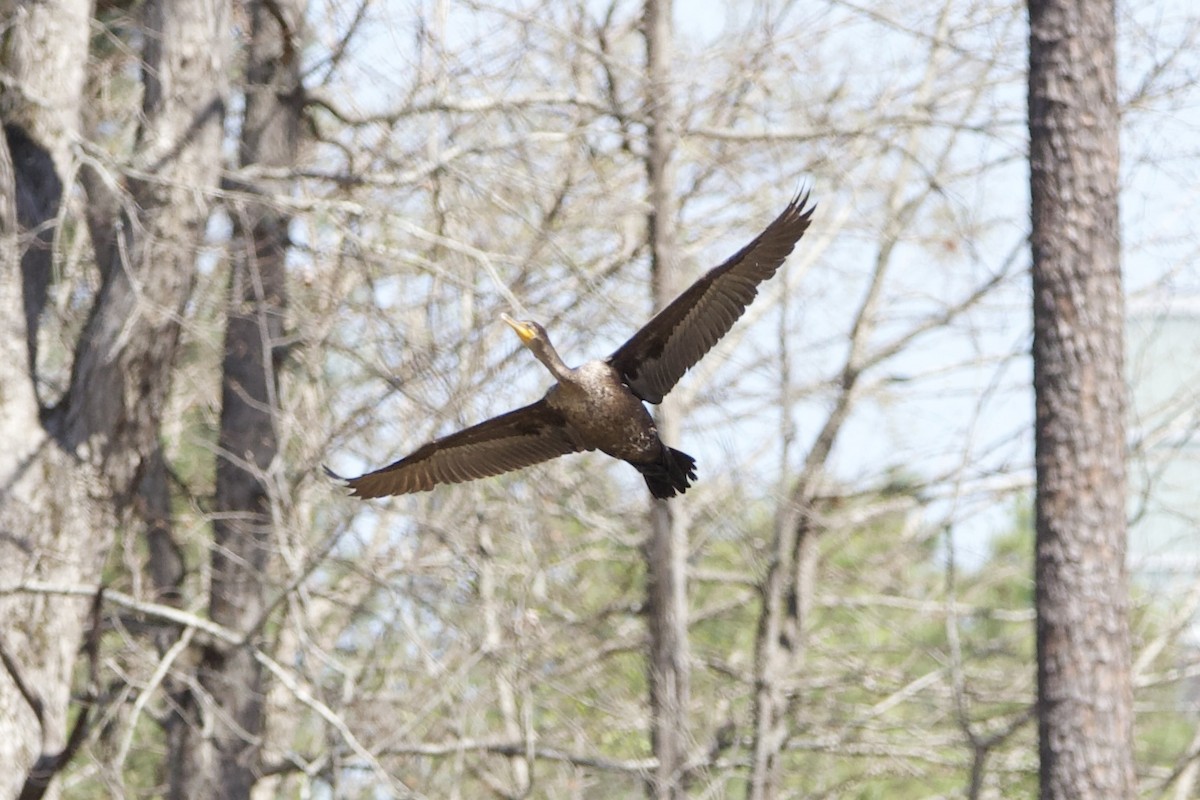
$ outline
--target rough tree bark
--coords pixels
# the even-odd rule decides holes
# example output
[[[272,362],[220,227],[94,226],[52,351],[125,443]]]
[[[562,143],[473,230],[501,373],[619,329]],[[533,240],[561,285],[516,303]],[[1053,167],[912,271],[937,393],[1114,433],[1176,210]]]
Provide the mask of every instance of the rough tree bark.
[[[3,202],[3,260],[0,265],[0,433],[6,445],[0,449],[0,580],[6,588],[30,579],[74,581],[94,568],[94,554],[89,552],[85,518],[79,507],[67,500],[60,520],[51,520],[42,511],[58,475],[69,476],[71,458],[50,441],[43,426],[36,377],[37,320],[44,306],[53,273],[51,250],[67,164],[67,141],[79,128],[79,103],[86,60],[90,2],[78,0],[5,6],[11,26],[4,40],[4,68],[9,77],[3,92],[4,142]],[[0,617],[6,620],[0,642],[5,667],[0,672],[0,748],[0,796],[15,796],[29,777],[32,784],[45,784],[65,743],[71,672],[82,631],[83,602],[7,594],[0,598]],[[70,484],[71,495],[83,487]]]
[[[241,646],[206,645],[199,667],[199,683],[211,707],[192,694],[183,702],[189,724],[177,742],[179,763],[187,766],[175,773],[172,797],[248,798],[261,772],[266,685],[264,670],[252,651],[263,644],[262,628],[269,607],[267,569],[274,543],[276,490],[278,367],[282,357],[286,305],[286,261],[290,216],[270,200],[271,184],[235,187],[247,200],[232,204],[235,227],[224,350],[219,445],[217,464],[210,612],[213,621],[244,636]],[[305,2],[301,0],[250,3],[250,32],[245,79],[246,110],[240,145],[241,166],[292,167],[297,159],[303,97],[300,72]]]
[[[146,4],[143,112],[125,212],[108,220],[111,235],[95,245],[101,283],[75,350],[70,384],[56,407],[40,406],[31,357],[4,361],[0,411],[8,436],[0,460],[0,578],[6,662],[0,681],[1,794],[11,794],[24,783],[28,792],[60,766],[73,667],[83,628],[86,602],[48,594],[23,592],[20,587],[34,581],[54,585],[96,584],[116,525],[129,511],[147,456],[153,451],[178,339],[180,314],[193,284],[195,249],[202,238],[217,177],[225,101],[225,46],[229,13],[221,3],[177,4],[163,1]],[[23,320],[20,344],[32,340],[49,275],[49,251],[30,236],[32,224],[52,224],[58,198],[47,198],[45,187],[68,178],[66,143],[77,127],[91,13],[90,2],[66,1],[19,5],[5,50],[7,142],[19,141],[13,174],[17,204],[32,190],[43,203],[41,220],[17,214],[23,246],[45,265],[23,271],[24,313],[10,318],[3,331],[5,356],[18,349],[14,319]],[[0,271],[0,298],[9,307],[15,294],[15,265],[6,261]]]
[[[647,548],[647,606],[650,654],[648,666],[652,720],[652,748],[658,764],[647,786],[648,795],[655,798],[686,797],[684,770],[690,742],[688,720],[689,684],[688,614],[686,580],[688,543],[687,528],[674,514],[666,501],[654,500],[651,509],[652,528]],[[648,229],[654,308],[662,308],[674,298],[677,286],[674,223],[674,190],[670,159],[674,141],[669,64],[672,29],[670,0],[645,0],[643,30],[646,45],[647,73],[645,103],[648,127],[647,169],[649,214]],[[657,423],[664,441],[677,443],[679,426],[669,398],[658,408]]]
[[[1130,654],[1126,573],[1125,387],[1123,373],[1123,305],[1119,259],[1118,205],[1119,117],[1116,92],[1115,9],[1112,0],[1030,0],[1029,128],[1031,164],[1036,455],[1036,593],[1041,797],[1046,798],[1121,798],[1134,796]]]

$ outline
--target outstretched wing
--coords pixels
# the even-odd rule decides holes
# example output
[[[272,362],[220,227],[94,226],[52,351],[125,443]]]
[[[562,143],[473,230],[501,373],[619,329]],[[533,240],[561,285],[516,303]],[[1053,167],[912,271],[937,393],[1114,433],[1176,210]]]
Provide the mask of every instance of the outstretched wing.
[[[730,329],[756,295],[758,284],[774,275],[808,227],[815,206],[809,204],[806,192],[795,198],[779,216],[754,240],[732,257],[706,274],[661,311],[608,359],[634,393],[646,402],[659,403],[685,373],[703,357]]]
[[[428,443],[410,455],[388,466],[355,478],[345,479],[325,468],[332,477],[346,481],[354,497],[371,498],[431,490],[437,484],[456,483],[497,475],[539,463],[577,450],[562,415],[542,400]]]

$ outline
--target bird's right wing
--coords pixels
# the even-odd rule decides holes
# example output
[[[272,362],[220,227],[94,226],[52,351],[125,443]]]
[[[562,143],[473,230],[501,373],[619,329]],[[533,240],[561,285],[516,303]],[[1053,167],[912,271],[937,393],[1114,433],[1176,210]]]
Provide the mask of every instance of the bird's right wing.
[[[344,479],[325,468],[331,476],[346,481],[354,497],[371,498],[431,490],[437,484],[456,483],[497,475],[532,465],[579,450],[569,433],[565,418],[543,400],[537,402],[428,443],[410,455],[390,465],[356,478]]]

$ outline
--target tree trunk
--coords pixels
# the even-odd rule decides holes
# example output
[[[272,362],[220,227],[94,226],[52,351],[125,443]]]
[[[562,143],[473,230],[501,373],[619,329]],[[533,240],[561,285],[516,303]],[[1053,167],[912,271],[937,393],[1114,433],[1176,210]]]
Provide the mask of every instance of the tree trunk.
[[[796,705],[795,677],[804,666],[805,640],[810,623],[822,531],[816,494],[825,466],[852,408],[865,354],[865,344],[875,327],[874,315],[888,261],[881,252],[871,286],[855,318],[851,336],[851,346],[840,376],[841,392],[806,457],[790,498],[778,511],[767,573],[760,587],[761,607],[755,642],[754,726],[750,771],[746,794],[749,800],[765,800],[776,796],[781,772],[780,757],[787,742],[790,710]]]
[[[788,738],[789,708],[794,696],[795,678],[803,666],[813,601],[820,530],[812,520],[811,501],[805,498],[805,505],[781,514],[775,541],[784,546],[777,550],[762,589],[763,610],[760,614],[755,647],[754,727],[751,765],[746,795],[751,800],[767,800],[777,795],[780,772],[780,756]]]
[[[77,132],[91,9],[87,0],[20,4],[7,19],[14,26],[6,34],[2,66],[12,79],[4,85],[3,200],[3,259],[0,266],[0,431],[5,445],[0,450],[0,583],[11,588],[31,579],[72,584],[95,572],[96,560],[82,498],[83,483],[72,481],[72,457],[55,446],[42,425],[36,378],[37,325],[53,275],[51,251],[67,165],[67,140]],[[0,638],[4,667],[0,674],[0,764],[0,797],[14,796],[26,785],[44,788],[54,773],[52,766],[65,743],[72,668],[82,633],[85,604],[79,600],[11,594],[0,597],[0,618],[6,620]],[[46,513],[46,508],[61,508],[59,519]]]
[[[686,797],[684,769],[690,741],[688,726],[689,683],[688,614],[686,580],[688,544],[687,527],[676,517],[667,501],[653,500],[651,512],[652,527],[647,555],[648,578],[647,607],[650,646],[649,675],[652,722],[652,748],[658,764],[647,788],[649,796],[656,798]],[[648,223],[653,299],[657,309],[673,300],[677,289],[672,169],[670,159],[674,141],[669,66],[671,35],[671,0],[646,0],[643,21],[647,56],[646,109],[648,116],[648,148],[646,160],[650,212]],[[664,442],[678,443],[678,421],[668,397],[657,412],[657,423]]]
[[[23,313],[12,314],[17,283],[16,266],[7,259],[0,274],[0,299],[5,304],[4,357],[0,414],[8,434],[0,463],[4,500],[0,505],[0,581],[6,589],[0,612],[7,621],[3,642],[7,662],[0,682],[1,795],[12,795],[22,783],[33,793],[61,763],[73,667],[84,624],[85,601],[20,589],[32,581],[69,587],[100,582],[100,571],[116,525],[130,508],[146,456],[153,452],[179,333],[179,317],[191,291],[195,254],[209,214],[208,198],[218,175],[223,114],[227,15],[212,6],[151,2],[146,6],[145,90],[135,169],[143,177],[129,180],[129,217],[109,219],[114,247],[96,249],[101,284],[75,351],[70,384],[57,407],[41,408],[35,389],[31,342],[50,278],[49,248],[34,238],[22,273]],[[52,221],[59,205],[52,189],[62,181],[69,137],[77,126],[92,4],[66,1],[20,5],[5,53],[5,67],[13,77],[4,101],[18,104],[6,127],[6,142],[16,144],[12,178],[19,228]],[[22,215],[23,197],[41,203],[37,218]],[[8,358],[23,346],[28,357],[17,360]]]
[[[1116,93],[1115,12],[1111,0],[1031,0],[1029,96],[1034,314],[1033,358],[1036,399],[1036,593],[1041,797],[1048,798],[1127,798],[1135,793],[1132,742],[1132,702],[1125,553],[1126,513],[1123,347],[1123,304],[1119,260],[1118,212],[1119,118]]]
[[[204,708],[194,695],[185,698],[188,719],[199,723],[178,740],[180,763],[186,763],[170,793],[176,797],[248,798],[261,772],[266,685],[263,667],[254,657],[254,648],[262,646],[269,585],[267,569],[274,543],[278,504],[276,413],[279,409],[277,368],[281,360],[287,299],[285,266],[290,216],[276,208],[269,197],[272,186],[238,187],[243,194],[260,197],[234,205],[235,233],[223,361],[222,400],[217,464],[210,614],[214,622],[245,635],[242,646],[208,645],[199,668],[199,681],[212,706]],[[246,110],[240,148],[242,166],[291,167],[297,158],[302,100],[300,69],[304,1],[285,0],[273,3],[255,2],[250,5],[251,30],[245,88]]]

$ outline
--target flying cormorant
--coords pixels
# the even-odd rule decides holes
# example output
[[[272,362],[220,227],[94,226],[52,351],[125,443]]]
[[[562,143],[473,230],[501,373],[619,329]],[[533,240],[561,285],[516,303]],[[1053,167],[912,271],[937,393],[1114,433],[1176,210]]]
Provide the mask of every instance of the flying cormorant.
[[[557,381],[539,401],[428,443],[396,463],[346,481],[354,496],[370,498],[426,491],[439,484],[461,482],[506,473],[573,452],[597,449],[633,465],[643,475],[653,497],[668,498],[685,491],[696,477],[694,458],[663,443],[644,403],[660,403],[686,371],[698,362],[732,326],[756,295],[758,285],[774,275],[808,227],[813,209],[806,192],[796,198],[761,234],[727,261],[705,274],[606,359],[588,361],[575,368],[567,367],[553,347],[542,325],[500,315]]]

